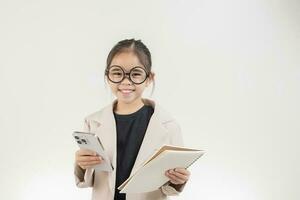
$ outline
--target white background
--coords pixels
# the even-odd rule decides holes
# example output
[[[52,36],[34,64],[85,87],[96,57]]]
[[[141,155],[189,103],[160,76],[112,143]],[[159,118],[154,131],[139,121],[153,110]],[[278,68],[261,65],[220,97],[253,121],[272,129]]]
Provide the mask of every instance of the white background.
[[[153,60],[153,69],[156,74],[156,85],[153,98],[173,115],[180,122],[186,146],[203,149],[208,153],[189,169],[193,175],[181,196],[172,199],[235,200],[300,200],[299,184],[300,174],[299,148],[300,118],[300,61],[299,56],[300,40],[299,36],[300,28],[300,2],[296,0],[257,0],[129,1],[82,1],[74,0],[31,1],[0,0],[0,89],[1,93],[0,113],[1,143],[0,150],[1,162],[0,167],[1,175],[0,188],[1,200],[11,200],[90,199],[91,189],[76,189],[73,174],[74,153],[77,147],[71,136],[72,131],[82,128],[84,117],[110,103],[113,99],[108,87],[104,85],[103,73],[107,54],[115,43],[126,38],[142,39],[152,52]]]

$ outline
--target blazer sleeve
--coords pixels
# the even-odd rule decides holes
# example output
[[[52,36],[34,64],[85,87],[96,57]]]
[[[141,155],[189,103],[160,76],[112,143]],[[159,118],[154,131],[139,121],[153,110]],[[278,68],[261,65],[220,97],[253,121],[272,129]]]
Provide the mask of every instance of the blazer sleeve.
[[[75,163],[74,164],[74,168],[75,182],[77,187],[81,188],[92,187],[94,183],[94,169],[90,168],[89,168],[85,170],[80,167],[80,166]],[[90,132],[90,125],[87,119],[84,120],[84,124],[83,131],[86,132]]]
[[[178,123],[175,120],[167,123],[166,124],[166,128],[168,129],[170,142],[171,145],[182,146],[184,146],[183,138],[181,133],[181,129]],[[161,190],[165,195],[170,196],[178,195],[182,192],[184,187],[185,187],[186,183],[182,184],[177,186],[177,191],[175,188],[172,184],[171,182],[168,182],[165,184],[160,188]]]

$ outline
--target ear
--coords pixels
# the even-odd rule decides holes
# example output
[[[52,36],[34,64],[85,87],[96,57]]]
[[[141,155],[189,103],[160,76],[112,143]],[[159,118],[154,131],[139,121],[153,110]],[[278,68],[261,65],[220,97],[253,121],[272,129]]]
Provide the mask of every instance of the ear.
[[[154,81],[155,73],[153,72],[151,72],[146,82],[146,87],[147,87]]]

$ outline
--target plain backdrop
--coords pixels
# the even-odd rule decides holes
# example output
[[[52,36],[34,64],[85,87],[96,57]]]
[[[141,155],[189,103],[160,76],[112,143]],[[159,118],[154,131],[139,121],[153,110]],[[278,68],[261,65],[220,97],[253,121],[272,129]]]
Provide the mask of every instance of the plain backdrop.
[[[91,198],[91,189],[76,189],[73,174],[74,155],[77,147],[71,135],[72,131],[82,129],[84,117],[110,103],[114,98],[104,80],[104,70],[106,58],[110,50],[119,40],[131,38],[140,39],[149,47],[153,58],[153,70],[156,74],[156,83],[154,94],[150,97],[150,90],[145,92],[145,97],[154,99],[177,119],[181,126],[186,146],[206,150],[207,154],[190,168],[192,174],[189,182],[180,196],[171,199],[234,200],[300,200],[299,180],[300,176],[299,146],[300,122],[300,36],[300,2],[296,0],[212,0],[110,1],[94,1],[62,0],[42,1],[0,0],[0,89],[1,93],[0,114],[1,142],[0,149],[1,163],[0,198],[4,200],[38,200],[63,199],[82,200]]]

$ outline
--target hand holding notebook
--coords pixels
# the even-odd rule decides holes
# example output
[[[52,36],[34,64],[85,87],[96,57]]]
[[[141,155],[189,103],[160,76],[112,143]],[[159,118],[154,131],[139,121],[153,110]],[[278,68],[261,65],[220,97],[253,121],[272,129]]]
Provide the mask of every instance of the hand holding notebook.
[[[164,145],[158,150],[138,169],[125,181],[117,188],[122,191],[119,193],[136,193],[149,192],[158,189],[163,185],[170,180],[165,175],[165,171],[175,168],[187,168],[195,162],[199,158],[204,154],[204,150],[199,150],[180,147],[167,145]]]

